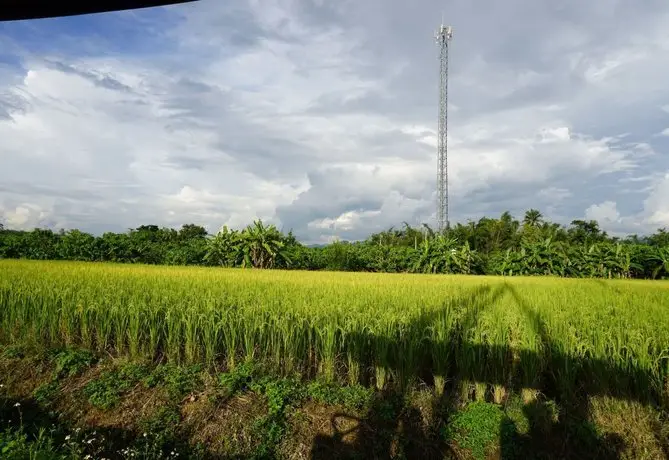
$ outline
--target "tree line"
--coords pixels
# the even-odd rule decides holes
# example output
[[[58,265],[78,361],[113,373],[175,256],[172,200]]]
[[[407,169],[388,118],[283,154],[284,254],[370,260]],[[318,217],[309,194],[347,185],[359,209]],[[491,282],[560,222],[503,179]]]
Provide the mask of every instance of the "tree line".
[[[193,224],[183,225],[179,230],[151,225],[144,225],[123,233],[108,232],[97,236],[77,230],[55,232],[48,229],[21,231],[0,228],[0,258],[90,261],[155,264],[351,271],[506,275],[548,275],[568,277],[669,279],[669,233],[665,228],[647,236],[632,235],[624,238],[610,237],[594,220],[574,220],[567,226],[545,220],[539,211],[531,209],[518,221],[507,211],[498,218],[483,218],[463,224],[459,223],[441,232],[436,232],[428,226],[413,227],[408,224],[370,235],[366,240],[354,242],[335,242],[319,247],[312,247],[301,244],[290,231],[286,235],[274,226],[258,221],[240,230],[223,227],[216,235],[209,235],[204,227]]]

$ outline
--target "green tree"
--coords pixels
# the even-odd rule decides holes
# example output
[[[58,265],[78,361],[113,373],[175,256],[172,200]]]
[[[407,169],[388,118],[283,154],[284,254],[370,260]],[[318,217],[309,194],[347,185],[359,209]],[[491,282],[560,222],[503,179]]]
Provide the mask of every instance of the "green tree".
[[[67,260],[88,261],[99,260],[95,237],[91,234],[85,233],[75,229],[65,233],[60,239],[59,246],[59,251],[60,257]]]
[[[664,228],[660,228],[655,234],[651,235],[648,239],[648,244],[659,247],[669,247],[669,231]]]
[[[201,226],[193,224],[184,224],[178,232],[178,236],[179,240],[201,239],[205,239],[207,236],[207,232],[205,228]]]
[[[30,259],[43,260],[54,260],[59,258],[57,247],[59,239],[59,236],[49,229],[41,229],[37,228],[32,231],[23,234],[23,240],[24,250],[22,256]]]
[[[531,209],[526,211],[523,222],[525,226],[531,227],[535,227],[539,226],[542,222],[543,217],[540,211],[535,209]]]
[[[568,230],[569,237],[574,242],[578,244],[590,244],[602,241],[607,238],[606,232],[601,231],[596,220],[583,221],[585,220],[573,220],[570,225],[572,226]]]

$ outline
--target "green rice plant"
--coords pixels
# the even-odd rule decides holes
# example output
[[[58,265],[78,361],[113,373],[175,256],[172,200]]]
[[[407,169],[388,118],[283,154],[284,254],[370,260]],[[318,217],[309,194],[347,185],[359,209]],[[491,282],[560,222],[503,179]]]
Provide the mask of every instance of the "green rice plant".
[[[222,330],[220,316],[216,310],[210,310],[209,307],[206,313],[201,313],[199,320],[201,321],[202,333],[202,338],[204,353],[204,360],[207,366],[214,367],[217,359],[220,348],[221,332]]]
[[[317,353],[320,357],[320,371],[324,376],[327,381],[333,381],[335,376],[335,359],[338,353],[341,336],[336,317],[329,318],[325,323],[318,324],[315,328],[316,332],[316,347]]]

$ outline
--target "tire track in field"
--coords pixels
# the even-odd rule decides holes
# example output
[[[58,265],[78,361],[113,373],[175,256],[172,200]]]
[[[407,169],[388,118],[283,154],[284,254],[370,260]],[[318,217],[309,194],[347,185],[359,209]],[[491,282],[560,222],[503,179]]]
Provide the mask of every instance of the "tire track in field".
[[[544,321],[540,314],[529,305],[521,296],[513,285],[505,281],[506,288],[510,294],[519,310],[529,320],[533,333],[540,337],[541,347],[541,353],[530,351],[519,350],[514,346],[514,371],[512,375],[517,375],[516,370],[517,365],[522,367],[523,360],[534,359],[538,360],[541,364],[537,383],[540,388],[542,383],[546,383],[545,368],[549,361],[550,351],[552,348],[553,341],[548,332]]]

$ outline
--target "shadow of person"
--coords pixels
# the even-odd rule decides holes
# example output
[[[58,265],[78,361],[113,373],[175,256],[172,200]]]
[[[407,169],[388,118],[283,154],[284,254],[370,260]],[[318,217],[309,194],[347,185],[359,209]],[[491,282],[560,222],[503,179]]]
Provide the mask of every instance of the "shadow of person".
[[[330,421],[335,432],[331,435],[318,434],[314,439],[310,458],[315,460],[336,459],[387,459],[392,458],[443,459],[446,446],[440,438],[424,427],[422,415],[418,409],[405,404],[403,393],[387,391],[379,394],[374,400],[365,418],[357,419],[345,414],[335,414]],[[354,419],[358,422],[356,426],[346,431],[337,431],[338,420],[344,418]]]
[[[314,438],[311,451],[311,459],[383,459],[395,457],[429,459],[443,459],[448,447],[440,435],[439,428],[449,407],[447,391],[433,401],[432,413],[438,414],[427,427],[424,423],[422,415],[416,408],[405,405],[409,378],[417,375],[431,384],[434,356],[429,345],[422,350],[420,356],[412,355],[407,359],[412,340],[411,334],[422,337],[425,331],[444,311],[433,311],[416,316],[405,328],[405,334],[402,341],[395,337],[372,334],[367,330],[359,334],[349,334],[349,343],[357,344],[364,343],[367,347],[353,349],[354,361],[359,363],[365,383],[373,383],[374,377],[370,372],[376,366],[372,358],[375,350],[383,350],[382,364],[395,379],[375,396],[365,418],[357,419],[357,426],[344,432],[337,430],[339,418],[352,418],[346,414],[335,414],[330,420],[333,435],[319,434]],[[461,320],[461,324],[468,329],[475,328],[481,312],[503,295],[503,286],[491,291],[490,286],[477,286],[462,302],[467,305],[467,312]],[[448,353],[444,360],[444,370],[454,362],[453,354]],[[442,345],[449,345],[440,349],[448,352],[453,337],[449,337]],[[411,368],[407,363],[419,364],[421,368]]]
[[[395,375],[431,375],[435,369],[435,350],[446,350],[446,363],[440,363],[447,370],[452,392],[456,392],[459,380],[480,383],[489,388],[498,384],[519,391],[519,382],[534,381],[533,389],[547,398],[530,401],[522,409],[529,427],[524,433],[519,433],[513,422],[506,416],[499,428],[500,441],[497,458],[606,459],[620,459],[626,446],[620,436],[599,434],[592,422],[590,399],[596,396],[608,396],[622,400],[636,401],[644,405],[660,406],[661,396],[657,389],[657,378],[633,362],[622,362],[590,355],[579,356],[564,353],[561,346],[551,337],[541,316],[521,297],[512,284],[506,282],[494,291],[487,287],[476,289],[466,301],[468,314],[461,318],[460,325],[440,342],[424,340],[422,354],[418,359],[413,355],[413,362],[421,362],[422,369],[408,369],[403,360],[412,344],[393,337],[372,334],[368,330],[360,342],[367,346],[356,351],[356,358],[364,362],[367,369],[373,368],[374,350],[392,350],[384,355],[384,365]],[[313,458],[429,458],[442,458],[449,453],[452,440],[443,439],[440,428],[447,424],[455,405],[445,410],[428,427],[411,408],[393,406],[393,410],[388,409],[388,392],[384,392],[375,402],[369,412],[347,436],[335,433],[331,436],[320,434],[314,439],[312,451]],[[540,363],[538,376],[522,376],[522,368],[511,372],[512,347],[468,342],[467,332],[476,328],[480,314],[496,299],[505,294],[510,295],[531,324],[542,343],[541,352],[516,350],[519,361]],[[417,335],[439,318],[441,311],[432,311],[416,317],[405,329]],[[406,382],[394,382],[400,399],[404,399]],[[437,404],[443,406],[445,400],[458,401],[452,394],[443,396]],[[464,353],[476,359],[457,360]],[[491,400],[488,389],[486,399]]]
[[[532,353],[522,352],[520,359],[533,360],[544,363],[538,382],[544,395],[551,399],[538,398],[524,405],[522,410],[530,428],[527,434],[519,434],[515,428],[515,424],[507,418],[503,419],[501,430],[501,459],[594,459],[611,460],[621,458],[625,447],[624,441],[619,435],[611,434],[600,435],[591,420],[591,397],[597,395],[614,395],[623,399],[634,399],[647,403],[649,398],[635,390],[631,383],[649,381],[649,377],[636,368],[630,372],[610,362],[593,358],[583,359],[564,354],[550,335],[542,318],[520,295],[511,283],[505,283],[507,290],[524,315],[529,318],[535,333],[541,338],[543,352],[539,357]],[[611,382],[624,383],[611,386]]]
[[[504,460],[529,459],[543,460],[556,459],[582,459],[613,460],[621,458],[625,447],[624,441],[619,435],[613,434],[600,435],[592,423],[581,417],[568,416],[563,413],[555,414],[555,406],[548,401],[538,399],[523,406],[522,411],[528,422],[529,430],[525,433],[520,433],[515,422],[508,417],[503,418],[500,430],[500,453],[499,458]]]

